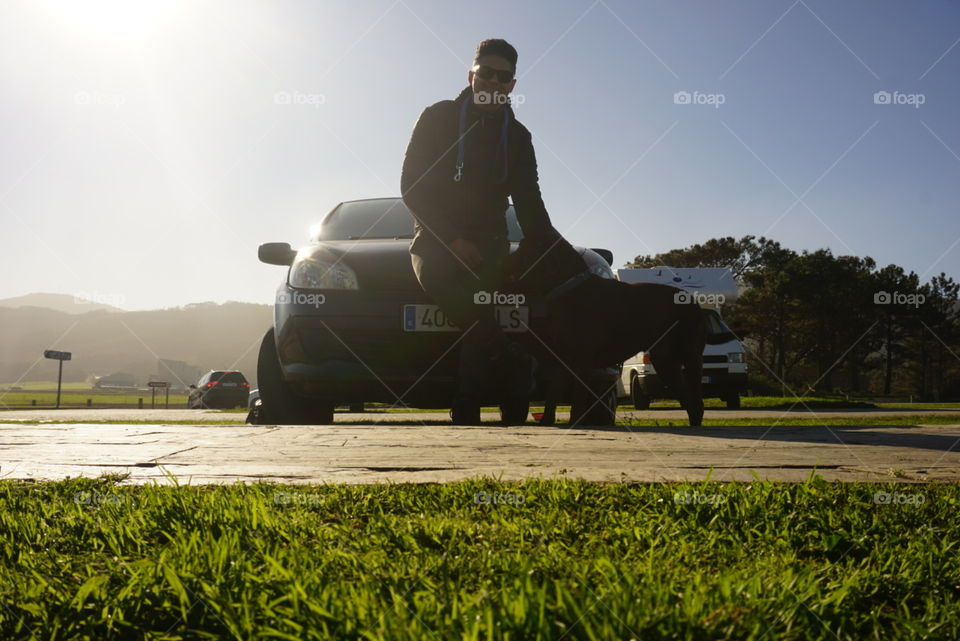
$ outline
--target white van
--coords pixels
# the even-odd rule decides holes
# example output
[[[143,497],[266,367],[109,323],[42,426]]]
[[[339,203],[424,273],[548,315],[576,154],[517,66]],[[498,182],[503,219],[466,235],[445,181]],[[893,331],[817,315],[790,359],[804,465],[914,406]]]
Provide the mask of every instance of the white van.
[[[707,321],[709,333],[730,333],[720,314],[722,304],[735,301],[738,295],[738,288],[730,270],[726,268],[680,268],[658,267],[647,269],[615,269],[616,278],[627,283],[656,283],[675,286],[679,288],[700,305]],[[719,398],[725,401],[728,408],[740,408],[740,396],[747,388],[748,371],[743,344],[735,336],[723,344],[705,345],[703,363],[703,398]],[[659,379],[647,353],[641,352],[624,362],[617,387],[618,398],[631,400],[636,409],[648,409],[652,398],[666,398],[666,391]]]

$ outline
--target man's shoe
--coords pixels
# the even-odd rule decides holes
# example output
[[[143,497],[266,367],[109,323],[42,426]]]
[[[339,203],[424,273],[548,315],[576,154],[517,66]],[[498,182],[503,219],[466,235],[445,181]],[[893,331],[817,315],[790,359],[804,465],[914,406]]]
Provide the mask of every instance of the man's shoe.
[[[480,414],[480,405],[470,402],[459,401],[454,403],[453,407],[450,412],[451,419],[453,424],[465,426],[480,425],[481,421]]]
[[[529,412],[529,399],[526,397],[518,399],[510,399],[506,400],[501,403],[501,424],[505,426],[525,425]]]

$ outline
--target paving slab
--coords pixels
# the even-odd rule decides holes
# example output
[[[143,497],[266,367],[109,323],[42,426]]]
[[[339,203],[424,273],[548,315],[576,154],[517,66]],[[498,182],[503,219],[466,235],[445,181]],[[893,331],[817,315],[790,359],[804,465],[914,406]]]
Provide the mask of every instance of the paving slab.
[[[813,471],[827,479],[849,481],[960,481],[960,419],[956,425],[895,426],[881,424],[852,427],[673,427],[551,428],[532,425],[504,428],[491,423],[470,427],[421,424],[407,416],[405,423],[358,424],[343,422],[330,426],[295,426],[0,423],[0,477],[10,479],[61,479],[78,476],[95,477],[105,473],[128,473],[130,483],[173,482],[197,484],[268,481],[294,483],[446,482],[481,476],[513,480],[532,478],[577,478],[603,482],[718,481],[749,481],[755,478],[803,482]],[[362,415],[338,415],[338,421]]]

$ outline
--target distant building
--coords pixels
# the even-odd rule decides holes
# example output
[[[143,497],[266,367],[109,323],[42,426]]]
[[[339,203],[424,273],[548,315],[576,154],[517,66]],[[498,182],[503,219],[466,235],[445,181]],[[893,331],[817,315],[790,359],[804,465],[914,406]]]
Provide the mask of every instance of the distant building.
[[[166,359],[158,359],[157,368],[157,373],[151,377],[154,380],[165,381],[170,383],[171,388],[185,388],[191,384],[195,384],[204,372],[200,367],[192,365],[183,361]]]

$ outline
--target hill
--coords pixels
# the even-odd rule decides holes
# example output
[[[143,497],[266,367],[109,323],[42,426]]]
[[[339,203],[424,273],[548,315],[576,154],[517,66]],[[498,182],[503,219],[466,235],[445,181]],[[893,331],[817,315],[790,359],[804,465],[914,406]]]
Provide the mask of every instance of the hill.
[[[82,381],[92,377],[124,372],[144,381],[158,373],[158,359],[183,361],[204,370],[225,368],[240,369],[254,385],[259,341],[272,322],[272,306],[228,301],[224,304],[200,303],[170,309],[116,313],[104,310],[90,311],[80,314],[29,306],[0,308],[0,381],[8,384],[18,381],[56,381],[57,363],[41,356],[46,348],[73,352],[73,360],[64,364],[64,381]]]
[[[108,301],[100,299],[99,295],[82,293],[75,295],[44,293],[33,293],[22,296],[4,299],[0,299],[0,307],[16,308],[25,307],[36,307],[54,310],[69,314],[83,314],[93,311],[105,311],[117,313],[126,311],[118,307],[107,303]]]

